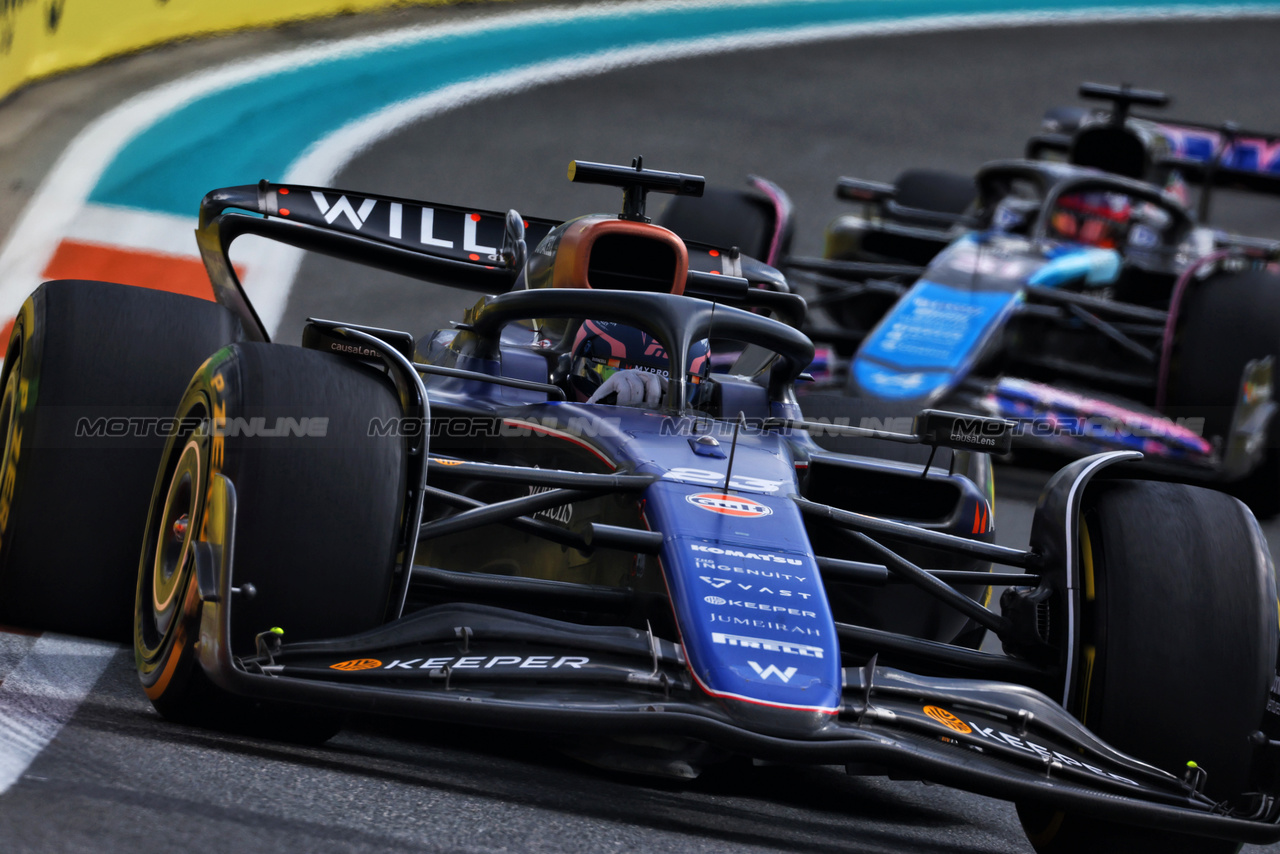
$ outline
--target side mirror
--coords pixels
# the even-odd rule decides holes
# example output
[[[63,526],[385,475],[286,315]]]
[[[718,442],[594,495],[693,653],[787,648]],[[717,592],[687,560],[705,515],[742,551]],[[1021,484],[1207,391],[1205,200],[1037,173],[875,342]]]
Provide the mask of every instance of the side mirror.
[[[840,177],[837,183],[835,194],[837,198],[848,201],[877,204],[894,198],[896,194],[896,187],[892,184],[857,179],[846,177]]]
[[[935,410],[922,410],[916,417],[913,433],[923,444],[959,450],[992,454],[1006,454],[1012,448],[1014,422],[1001,419]]]

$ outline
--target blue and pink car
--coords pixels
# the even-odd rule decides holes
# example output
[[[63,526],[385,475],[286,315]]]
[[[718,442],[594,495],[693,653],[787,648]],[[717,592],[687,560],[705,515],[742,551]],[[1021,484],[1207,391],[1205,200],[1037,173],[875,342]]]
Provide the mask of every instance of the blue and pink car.
[[[893,185],[841,178],[836,195],[863,205],[862,213],[838,217],[828,228],[823,259],[789,258],[784,264],[793,282],[810,282],[838,325],[834,335],[848,357],[842,388],[869,410],[937,406],[1006,418],[1016,422],[1014,447],[1078,456],[1108,449],[1139,449],[1149,471],[1227,488],[1264,516],[1280,512],[1280,432],[1274,414],[1273,365],[1280,356],[1280,243],[1225,233],[1207,225],[1214,187],[1231,187],[1266,193],[1280,192],[1275,136],[1135,117],[1130,106],[1164,104],[1162,93],[1086,84],[1083,94],[1112,101],[1109,111],[1052,111],[1048,130],[1030,141],[1027,159],[988,163],[973,178],[911,171]],[[1188,185],[1202,188],[1194,208],[1188,200]]]

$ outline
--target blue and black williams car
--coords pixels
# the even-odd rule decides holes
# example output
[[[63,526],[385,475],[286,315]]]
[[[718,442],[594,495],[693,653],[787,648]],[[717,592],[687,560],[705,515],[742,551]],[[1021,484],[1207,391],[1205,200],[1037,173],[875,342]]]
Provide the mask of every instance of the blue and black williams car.
[[[727,757],[846,766],[850,774],[922,778],[1014,801],[1038,851],[1129,850],[1133,838],[1164,851],[1233,851],[1239,841],[1280,841],[1280,695],[1273,692],[1280,639],[1274,570],[1253,514],[1234,497],[1193,486],[1117,478],[1115,465],[1139,459],[1137,450],[1108,451],[1070,463],[1045,486],[1025,549],[995,544],[990,454],[1008,451],[1011,421],[925,409],[901,432],[807,421],[794,391],[814,355],[800,298],[776,288],[780,275],[728,247],[688,243],[645,217],[647,192],[702,193],[698,176],[575,162],[569,177],[623,187],[623,212],[556,222],[403,199],[265,182],[214,191],[203,200],[198,236],[218,303],[99,282],[50,281],[29,297],[15,325],[0,378],[5,481],[0,517],[0,621],[132,640],[142,689],[165,718],[267,737],[324,741],[350,712],[540,731],[598,765],[686,780]],[[485,294],[453,328],[426,336],[311,319],[299,348],[272,343],[240,286],[226,250],[247,233],[420,278]],[[567,388],[573,341],[584,318],[646,330],[668,354],[666,398],[654,409],[577,401]],[[153,418],[159,431],[74,431],[103,412]],[[737,358],[724,372],[690,371],[690,353],[706,340]],[[1022,303],[1015,290],[990,288],[980,317],[995,323]],[[862,439],[858,455],[822,451],[811,434],[827,432]],[[363,217],[325,219],[340,196]],[[923,290],[905,309],[939,297]],[[989,632],[1003,651],[979,649]],[[1001,614],[984,606],[1001,589]],[[980,251],[970,239],[950,253]]]

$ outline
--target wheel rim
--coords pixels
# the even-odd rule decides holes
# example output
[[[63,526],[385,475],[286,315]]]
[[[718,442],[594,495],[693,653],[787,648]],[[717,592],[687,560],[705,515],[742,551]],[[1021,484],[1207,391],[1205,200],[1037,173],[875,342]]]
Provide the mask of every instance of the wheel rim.
[[[145,535],[136,607],[136,651],[140,669],[146,672],[160,664],[186,612],[189,597],[187,591],[192,573],[194,543],[200,538],[204,499],[204,476],[206,472],[209,430],[208,408],[202,400],[179,414],[177,432],[169,440]]]
[[[198,486],[201,482],[200,445],[195,439],[187,441],[179,458],[175,472],[171,478],[160,523],[156,532],[155,556],[151,577],[151,601],[154,625],[158,635],[166,635],[174,615],[180,585],[188,561],[197,526],[190,521],[196,517]]]

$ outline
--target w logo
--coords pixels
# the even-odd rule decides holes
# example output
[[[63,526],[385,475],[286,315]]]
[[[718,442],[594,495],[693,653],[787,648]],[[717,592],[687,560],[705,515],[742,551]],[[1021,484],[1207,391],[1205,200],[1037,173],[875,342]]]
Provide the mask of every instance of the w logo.
[[[340,196],[337,202],[331,206],[323,194],[312,190],[312,196],[320,212],[327,223],[333,224],[339,216],[345,215],[354,227],[358,230],[362,228],[376,204],[376,199],[365,199],[357,211],[345,195]]]
[[[794,676],[797,671],[796,667],[788,667],[784,670],[779,669],[777,666],[772,664],[763,668],[756,661],[748,661],[748,663],[757,674],[763,679],[767,680],[771,675],[776,677],[785,683],[789,683],[790,678]]]

